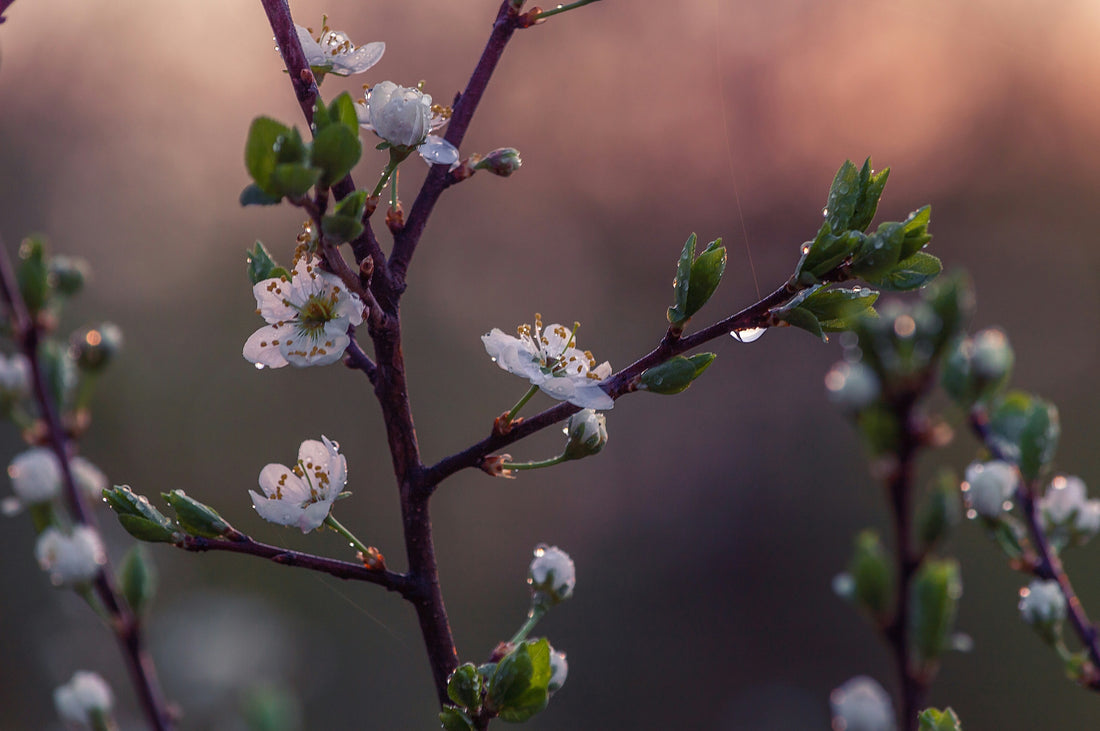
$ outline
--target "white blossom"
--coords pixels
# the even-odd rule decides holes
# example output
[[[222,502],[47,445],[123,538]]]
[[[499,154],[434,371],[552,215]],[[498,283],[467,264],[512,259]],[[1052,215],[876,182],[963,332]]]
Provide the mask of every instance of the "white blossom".
[[[19,397],[29,392],[31,379],[29,362],[24,355],[18,353],[11,356],[0,355],[0,393],[8,397]]]
[[[558,651],[551,648],[550,659],[551,676],[548,682],[547,691],[552,694],[561,688],[566,680],[568,675],[568,665],[566,654]]]
[[[77,671],[69,682],[54,689],[54,704],[59,715],[65,722],[91,727],[93,720],[93,714],[109,714],[113,704],[113,697],[110,687],[102,677],[96,673],[88,671]]]
[[[966,495],[968,503],[979,515],[989,519],[997,519],[1004,510],[1004,504],[1012,497],[1018,478],[1015,468],[1007,462],[995,460],[983,463],[975,462],[968,466],[966,473]]]
[[[348,291],[338,276],[320,269],[318,259],[303,256],[298,259],[291,280],[272,278],[257,283],[253,289],[259,312],[268,323],[250,336],[243,348],[243,357],[261,367],[269,367],[326,365],[334,362],[342,356],[351,341],[347,333],[349,326],[362,324],[364,308],[359,296]]]
[[[427,163],[451,165],[459,160],[458,149],[439,136],[430,133],[446,123],[447,117],[440,107],[433,106],[431,96],[415,88],[403,87],[388,80],[373,86],[357,107],[360,124],[364,129],[370,130],[394,147],[401,149],[415,149]]]
[[[282,525],[299,527],[304,534],[318,528],[328,516],[333,503],[346,484],[347,474],[346,458],[338,452],[338,444],[322,435],[322,441],[308,440],[301,443],[297,463],[292,467],[272,463],[265,466],[259,476],[259,485],[264,495],[249,490],[254,507],[264,520]]]
[[[487,352],[501,369],[527,379],[553,398],[567,401],[583,408],[605,410],[614,407],[614,400],[600,387],[600,383],[612,373],[611,366],[606,361],[597,366],[592,354],[575,347],[575,333],[556,323],[543,329],[540,315],[536,315],[534,328],[526,324],[518,327],[518,337],[508,335],[496,328],[481,337]]]
[[[42,569],[48,573],[53,584],[57,586],[76,586],[91,583],[106,560],[106,553],[99,535],[91,528],[84,526],[76,526],[68,536],[56,527],[49,527],[38,536],[35,550],[36,557]]]
[[[605,416],[591,409],[583,409],[570,417],[565,428],[568,439],[565,452],[568,457],[575,459],[596,454],[602,450],[608,439]]]
[[[534,558],[530,564],[528,582],[536,596],[542,596],[553,604],[566,600],[572,596],[576,580],[574,563],[568,554],[555,546],[540,544],[534,551]]]
[[[2,511],[9,515],[16,513],[25,506],[46,502],[60,494],[62,487],[62,472],[55,453],[48,447],[36,447],[17,455],[7,469],[16,496],[2,501]],[[77,488],[94,500],[101,498],[103,489],[108,487],[107,477],[94,464],[80,456],[70,457],[69,464]]]
[[[1028,623],[1034,625],[1051,625],[1064,619],[1066,614],[1066,603],[1065,598],[1057,581],[1049,580],[1032,580],[1026,589],[1021,589],[1020,594],[1019,608],[1022,618]]]
[[[896,727],[895,716],[890,697],[878,682],[867,676],[856,676],[832,691],[830,697],[833,719],[832,728],[836,731],[894,731]]]
[[[1090,536],[1100,531],[1100,500],[1087,500],[1085,482],[1079,477],[1070,475],[1066,476],[1059,475],[1053,479],[1038,504],[1048,528],[1059,527],[1066,527],[1072,519],[1072,529],[1082,536]]]
[[[299,41],[308,63],[320,80],[326,72],[339,76],[361,73],[369,69],[379,62],[385,51],[385,42],[372,42],[356,47],[344,32],[330,30],[326,24],[315,39],[310,29],[295,24]]]

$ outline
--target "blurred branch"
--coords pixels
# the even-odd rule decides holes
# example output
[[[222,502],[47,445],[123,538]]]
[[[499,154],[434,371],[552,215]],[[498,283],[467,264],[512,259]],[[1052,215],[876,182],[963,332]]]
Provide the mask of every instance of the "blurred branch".
[[[3,15],[6,11],[14,2],[14,0],[0,0],[0,25],[7,20]]]
[[[1065,599],[1067,614],[1075,633],[1088,654],[1091,667],[1083,671],[1081,684],[1092,690],[1100,692],[1100,640],[1096,627],[1089,619],[1082,604],[1073,587],[1058,554],[1052,546],[1041,521],[1040,511],[1030,485],[1021,479],[1015,493],[1015,498],[1024,513],[1037,560],[1027,566],[1037,578],[1056,581]],[[969,421],[972,431],[994,458],[1014,464],[1014,459],[992,438],[988,415],[983,409],[977,407],[970,412]]]
[[[46,436],[59,464],[65,496],[75,521],[98,531],[94,515],[74,479],[69,459],[68,437],[46,382],[38,355],[41,332],[29,313],[19,290],[15,274],[2,239],[0,239],[0,295],[11,316],[14,340],[29,362],[35,398],[46,426]],[[159,731],[167,731],[175,726],[161,689],[154,664],[145,647],[140,619],[131,610],[122,597],[110,561],[101,566],[93,585],[96,595],[111,618],[109,625],[121,646],[131,678],[151,726]]]

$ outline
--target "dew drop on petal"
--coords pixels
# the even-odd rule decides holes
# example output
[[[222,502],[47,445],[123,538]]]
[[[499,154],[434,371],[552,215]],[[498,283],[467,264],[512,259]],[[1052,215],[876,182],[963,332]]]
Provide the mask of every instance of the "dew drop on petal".
[[[265,368],[264,364],[260,363],[255,363],[254,365],[257,370],[262,370]]]
[[[747,329],[736,330],[731,332],[730,335],[736,340],[743,343],[750,343],[756,341],[763,335],[767,328],[745,328]]]

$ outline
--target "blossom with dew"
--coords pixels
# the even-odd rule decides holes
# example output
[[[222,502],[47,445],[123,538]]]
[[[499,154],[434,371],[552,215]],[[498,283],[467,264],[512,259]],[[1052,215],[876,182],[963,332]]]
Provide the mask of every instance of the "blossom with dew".
[[[24,355],[18,353],[10,356],[0,355],[0,395],[9,398],[17,398],[29,393],[31,380],[29,362]]]
[[[56,710],[63,721],[85,727],[93,727],[93,720],[95,716],[103,717],[110,713],[113,705],[113,694],[107,682],[97,673],[88,671],[76,671],[68,683],[55,688],[53,695]]]
[[[356,107],[361,127],[373,132],[392,146],[400,150],[416,150],[427,163],[452,165],[459,160],[459,152],[452,144],[431,132],[446,124],[450,114],[446,109],[432,103],[432,98],[418,89],[400,86],[390,81],[383,81],[373,86]]]
[[[572,459],[577,459],[596,454],[602,450],[608,439],[605,416],[591,409],[583,409],[570,417],[564,430],[568,437],[568,441],[565,450],[565,457]]]
[[[315,38],[310,28],[294,25],[307,62],[319,80],[328,73],[338,76],[345,76],[365,72],[379,62],[385,51],[385,42],[372,42],[356,47],[344,32],[331,30],[326,23]]]
[[[998,519],[1004,510],[1005,503],[1012,497],[1018,479],[1015,467],[1008,463],[997,459],[983,463],[974,461],[966,470],[964,489],[968,505],[978,514],[989,519]]]
[[[541,316],[536,314],[534,327],[524,324],[518,328],[518,337],[508,335],[496,327],[481,338],[487,352],[500,368],[524,378],[555,399],[564,400],[583,408],[606,410],[614,407],[614,400],[599,384],[613,372],[607,361],[597,366],[591,352],[579,350],[575,345],[575,332],[555,323],[543,328]]]
[[[299,527],[304,534],[318,528],[328,516],[334,502],[346,484],[347,474],[346,458],[338,452],[339,444],[322,435],[322,441],[306,440],[300,446],[297,463],[292,467],[272,463],[265,466],[259,476],[259,485],[264,495],[249,490],[254,507],[264,520],[282,525]]]
[[[867,676],[856,676],[832,691],[829,699],[832,712],[832,730],[837,731],[894,731],[896,727],[895,716],[890,696],[877,681]]]
[[[56,586],[78,586],[90,583],[95,577],[106,560],[106,552],[98,533],[92,528],[85,526],[78,526],[73,529],[71,534],[66,534],[54,526],[45,529],[38,537],[35,549],[35,554],[41,568],[49,574],[52,583]]]
[[[529,567],[528,582],[536,599],[545,601],[551,604],[556,604],[571,597],[575,586],[576,578],[574,563],[568,554],[557,547],[539,544],[534,551],[534,558]]]
[[[552,694],[562,687],[567,678],[568,672],[568,665],[566,654],[551,648],[550,659],[551,676],[548,682],[547,691]]]
[[[7,469],[16,496],[0,501],[0,508],[7,516],[16,513],[25,506],[47,502],[59,494],[62,487],[62,473],[55,453],[48,447],[36,447],[18,454]],[[94,464],[80,456],[70,457],[69,464],[77,488],[92,499],[99,499],[102,495],[102,490],[108,487],[107,477]]]
[[[1050,626],[1063,620],[1066,615],[1066,600],[1057,581],[1051,580],[1032,580],[1026,588],[1020,590],[1019,610],[1023,619],[1029,624]]]
[[[262,280],[253,286],[259,314],[269,323],[251,335],[243,347],[243,356],[258,367],[270,367],[327,365],[339,359],[350,343],[348,327],[363,323],[364,307],[358,295],[349,291],[339,277],[321,269],[317,257],[302,256],[297,260],[290,282],[283,277]]]

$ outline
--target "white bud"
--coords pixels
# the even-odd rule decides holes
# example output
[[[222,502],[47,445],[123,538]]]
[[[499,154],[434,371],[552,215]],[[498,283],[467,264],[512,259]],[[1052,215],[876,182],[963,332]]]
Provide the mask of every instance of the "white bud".
[[[91,727],[93,714],[107,715],[113,706],[113,697],[110,687],[103,678],[96,673],[87,671],[77,671],[67,684],[57,687],[54,691],[54,704],[59,715],[65,722]]]
[[[989,381],[995,381],[1002,378],[1011,370],[1014,360],[1013,352],[1004,333],[998,329],[987,329],[976,333],[973,337],[973,344],[972,367],[974,374]]]
[[[567,678],[568,672],[568,665],[565,653],[560,652],[551,648],[550,659],[551,676],[547,688],[551,695],[562,687]]]
[[[54,527],[47,528],[39,536],[36,544],[35,553],[41,568],[49,573],[52,582],[57,586],[75,586],[90,583],[106,560],[106,553],[101,540],[94,530],[85,526],[74,527],[71,535],[67,535]]]
[[[423,142],[432,128],[432,97],[416,89],[400,86],[390,81],[383,81],[373,86],[366,98],[366,118],[360,120],[368,123],[377,134],[392,145],[400,147],[415,147]]]
[[[605,416],[591,409],[584,409],[572,415],[568,421],[566,429],[568,440],[565,450],[566,456],[571,459],[577,459],[587,456],[594,455],[601,451],[608,439]]]
[[[834,365],[826,375],[825,383],[829,400],[847,410],[859,411],[873,404],[879,396],[881,390],[878,378],[871,368],[859,362],[853,363],[842,362]]]
[[[36,447],[17,455],[8,468],[8,472],[14,492],[23,504],[35,504],[49,501],[59,493],[61,485],[61,473],[57,458],[51,449],[44,447]]]
[[[19,397],[29,392],[31,379],[29,361],[21,354],[15,354],[9,357],[0,354],[0,392],[9,397]]]
[[[575,584],[575,566],[569,555],[555,546],[549,547],[541,543],[534,551],[534,558],[530,564],[528,582],[536,599],[543,599],[554,605],[571,597]]]
[[[837,731],[895,731],[896,727],[894,711],[889,696],[878,682],[867,676],[857,676],[845,682],[830,694],[830,702],[833,717],[832,728]]]
[[[1023,619],[1029,624],[1050,626],[1063,620],[1066,615],[1066,603],[1065,598],[1057,582],[1052,580],[1034,580],[1025,588],[1020,590],[1019,610]]]
[[[979,515],[989,519],[997,519],[1003,511],[1005,502],[1010,499],[1014,491],[1018,478],[1015,468],[1007,462],[996,460],[983,463],[974,462],[966,469],[966,495],[968,503]]]
[[[1057,476],[1051,483],[1043,496],[1039,501],[1039,508],[1053,524],[1062,524],[1068,521],[1075,511],[1079,511],[1085,505],[1086,493],[1085,484],[1080,478],[1071,476]]]

